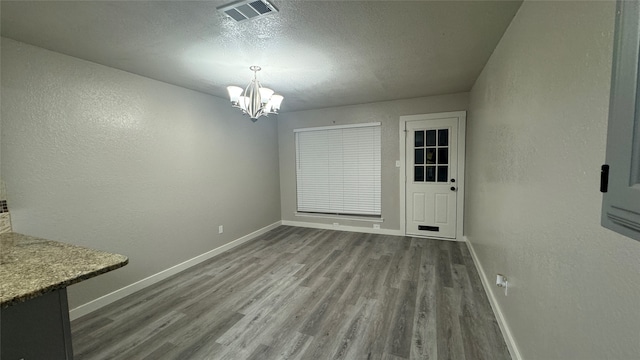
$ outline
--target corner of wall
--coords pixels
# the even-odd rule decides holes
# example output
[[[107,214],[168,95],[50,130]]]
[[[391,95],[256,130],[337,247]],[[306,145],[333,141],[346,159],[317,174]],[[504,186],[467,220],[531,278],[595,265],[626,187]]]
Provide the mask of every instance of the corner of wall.
[[[463,236],[473,260],[475,266],[480,276],[483,287],[488,298],[492,309],[496,317],[499,326],[502,333],[510,354],[511,354],[513,360],[523,360],[514,337],[498,302],[492,286],[492,278],[488,277],[482,265],[479,260],[472,244],[469,240],[467,236]]]

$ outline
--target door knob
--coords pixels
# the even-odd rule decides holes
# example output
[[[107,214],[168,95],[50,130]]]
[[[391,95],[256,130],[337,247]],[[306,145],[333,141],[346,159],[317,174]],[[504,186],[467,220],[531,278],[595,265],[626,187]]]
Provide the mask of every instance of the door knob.
[[[456,187],[453,186],[451,187],[450,188],[451,191],[456,191]]]
[[[450,181],[451,183],[455,183],[455,179],[452,178]]]

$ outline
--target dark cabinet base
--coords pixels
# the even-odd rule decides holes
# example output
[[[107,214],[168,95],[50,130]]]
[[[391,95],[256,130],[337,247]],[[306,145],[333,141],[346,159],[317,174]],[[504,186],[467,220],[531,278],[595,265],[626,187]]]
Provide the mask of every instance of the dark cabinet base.
[[[67,293],[65,288],[41,296],[0,310],[0,359],[5,360],[72,360],[73,356],[67,298]]]

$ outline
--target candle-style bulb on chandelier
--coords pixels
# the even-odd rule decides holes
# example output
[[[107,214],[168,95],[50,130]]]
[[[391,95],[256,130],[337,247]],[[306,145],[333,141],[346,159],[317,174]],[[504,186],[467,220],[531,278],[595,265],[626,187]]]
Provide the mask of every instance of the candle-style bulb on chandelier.
[[[228,86],[227,88],[232,106],[241,109],[243,113],[249,116],[254,123],[261,116],[266,116],[269,114],[277,114],[283,99],[283,96],[275,94],[273,90],[262,87],[260,83],[257,79],[257,73],[262,68],[258,66],[251,66],[250,70],[254,72],[254,77],[244,90],[240,87],[236,86]]]

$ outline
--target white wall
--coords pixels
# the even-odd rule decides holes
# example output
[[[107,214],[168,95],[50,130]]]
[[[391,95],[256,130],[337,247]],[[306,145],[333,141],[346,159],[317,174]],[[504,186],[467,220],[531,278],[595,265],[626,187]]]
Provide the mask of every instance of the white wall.
[[[14,231],[128,255],[131,263],[123,268],[70,287],[70,308],[79,305],[227,243],[280,220],[278,156],[276,118],[261,119],[255,124],[231,107],[225,100],[2,38],[2,110],[2,175],[6,183]],[[224,225],[224,234],[218,235],[218,225]]]
[[[506,298],[499,288],[491,287],[524,360],[610,359],[625,360],[640,358],[640,242],[620,236],[600,226],[599,167],[604,162],[615,2],[549,2],[525,1],[472,89],[468,116],[466,233],[490,282],[494,282],[496,273],[504,273],[513,285]]]
[[[453,94],[365,104],[286,113],[280,114],[278,122],[282,216],[283,221],[296,221],[320,224],[331,224],[335,222],[345,226],[372,228],[372,223],[365,221],[296,216],[295,138],[293,130],[299,128],[326,126],[372,122],[381,122],[382,130],[381,208],[384,221],[381,225],[381,229],[400,230],[399,207],[400,201],[399,178],[399,169],[395,165],[395,161],[399,159],[399,118],[403,115],[408,115],[466,110],[468,103],[468,93]]]

